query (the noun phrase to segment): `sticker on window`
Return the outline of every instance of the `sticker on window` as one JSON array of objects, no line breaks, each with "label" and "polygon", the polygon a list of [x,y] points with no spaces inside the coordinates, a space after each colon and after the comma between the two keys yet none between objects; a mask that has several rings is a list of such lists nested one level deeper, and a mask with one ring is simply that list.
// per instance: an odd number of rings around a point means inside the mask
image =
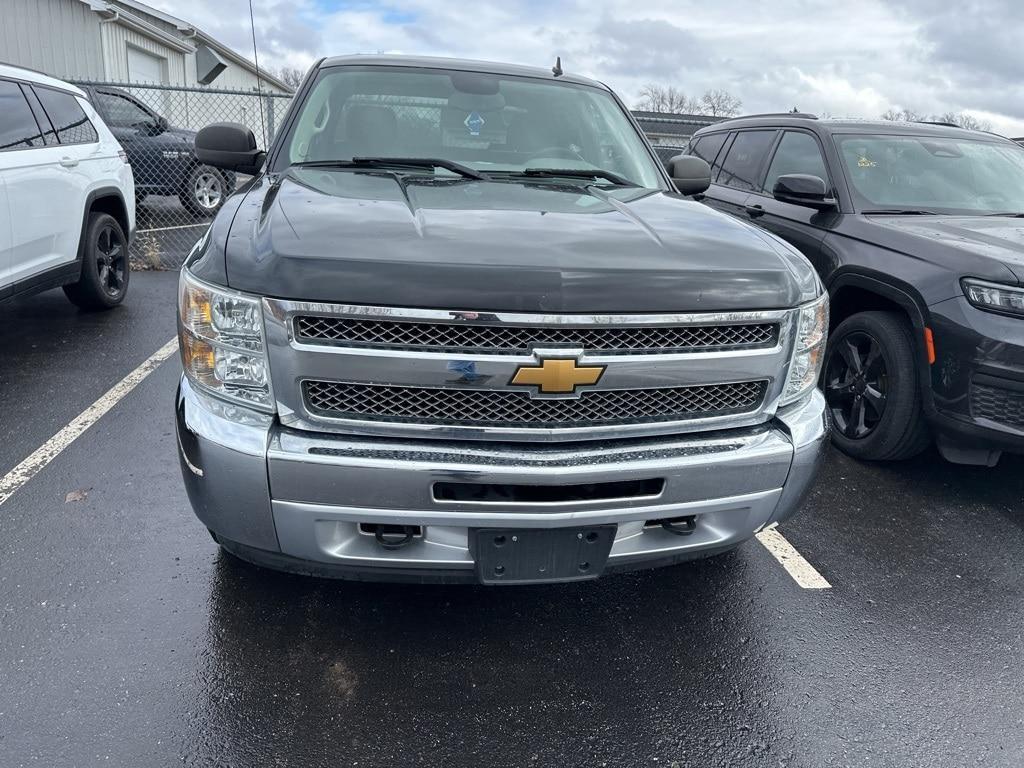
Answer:
[{"label": "sticker on window", "polygon": [[479,136],[485,122],[484,118],[477,112],[473,111],[468,115],[464,121],[464,124],[468,130],[471,136]]},{"label": "sticker on window", "polygon": [[863,168],[877,167],[877,162],[874,161],[864,156],[859,156],[857,163],[858,167]]}]

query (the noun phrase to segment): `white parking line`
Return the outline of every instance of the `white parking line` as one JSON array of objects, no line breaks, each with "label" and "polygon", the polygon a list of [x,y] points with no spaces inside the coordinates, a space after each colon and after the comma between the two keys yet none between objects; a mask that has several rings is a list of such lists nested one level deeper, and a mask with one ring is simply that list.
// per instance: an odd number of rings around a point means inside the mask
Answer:
[{"label": "white parking line", "polygon": [[786,570],[798,585],[805,589],[830,589],[831,585],[793,546],[773,525],[763,530],[756,535],[757,539],[768,551]]},{"label": "white parking line", "polygon": [[103,416],[177,350],[177,338],[169,341],[93,403],[41,446],[0,479],[0,505],[7,501],[14,493],[45,467],[76,439]]}]

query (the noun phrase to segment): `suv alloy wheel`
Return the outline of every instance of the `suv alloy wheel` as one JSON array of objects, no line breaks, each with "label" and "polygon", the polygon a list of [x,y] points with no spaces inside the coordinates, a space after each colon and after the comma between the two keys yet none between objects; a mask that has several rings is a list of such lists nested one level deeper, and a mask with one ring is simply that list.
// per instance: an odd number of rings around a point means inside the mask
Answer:
[{"label": "suv alloy wheel", "polygon": [[122,227],[114,217],[104,213],[90,213],[88,226],[81,248],[82,252],[81,275],[78,282],[64,287],[65,294],[75,305],[85,309],[109,309],[121,304],[126,294],[130,275],[128,242]]},{"label": "suv alloy wheel", "polygon": [[921,398],[911,326],[905,319],[895,313],[871,311],[855,314],[842,322],[830,336],[824,363],[822,383],[833,424],[833,441],[843,452],[858,458],[872,460],[895,460],[906,459],[918,454],[929,444],[930,438],[921,407]]}]

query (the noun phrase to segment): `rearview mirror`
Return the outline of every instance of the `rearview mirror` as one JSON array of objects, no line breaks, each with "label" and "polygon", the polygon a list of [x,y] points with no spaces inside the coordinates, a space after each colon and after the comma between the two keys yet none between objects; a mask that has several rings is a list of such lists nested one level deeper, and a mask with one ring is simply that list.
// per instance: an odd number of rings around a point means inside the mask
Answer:
[{"label": "rearview mirror", "polygon": [[711,184],[711,166],[701,158],[689,155],[679,155],[670,159],[667,164],[667,168],[678,191],[684,195],[695,195],[705,192]]},{"label": "rearview mirror", "polygon": [[223,169],[251,175],[258,174],[266,158],[266,153],[258,148],[254,133],[243,125],[236,123],[217,123],[206,126],[198,132],[195,141],[195,151],[197,159],[202,163]]},{"label": "rearview mirror", "polygon": [[826,183],[821,177],[805,174],[788,174],[779,176],[775,183],[772,192],[774,198],[779,201],[812,208],[819,210],[824,210],[837,207],[837,200],[830,196]]}]

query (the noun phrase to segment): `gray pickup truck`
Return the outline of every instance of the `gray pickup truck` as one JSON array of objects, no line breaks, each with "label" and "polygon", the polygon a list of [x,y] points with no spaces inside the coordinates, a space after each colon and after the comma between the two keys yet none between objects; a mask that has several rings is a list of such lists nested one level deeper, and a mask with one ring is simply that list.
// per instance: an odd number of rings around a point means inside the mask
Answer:
[{"label": "gray pickup truck", "polygon": [[236,124],[209,125],[196,139],[201,162],[255,178],[228,199],[180,273],[179,330],[184,371],[176,401],[181,467],[195,513],[229,554],[273,568],[343,578],[508,584],[575,580],[725,552],[798,509],[819,465],[827,432],[823,397],[815,387],[828,327],[828,300],[809,262],[778,238],[685,198],[709,185],[708,165],[696,157],[675,158],[664,168],[623,105],[605,85],[561,72],[468,61],[384,56],[327,58],[312,67],[271,147],[263,152],[250,131]]}]

